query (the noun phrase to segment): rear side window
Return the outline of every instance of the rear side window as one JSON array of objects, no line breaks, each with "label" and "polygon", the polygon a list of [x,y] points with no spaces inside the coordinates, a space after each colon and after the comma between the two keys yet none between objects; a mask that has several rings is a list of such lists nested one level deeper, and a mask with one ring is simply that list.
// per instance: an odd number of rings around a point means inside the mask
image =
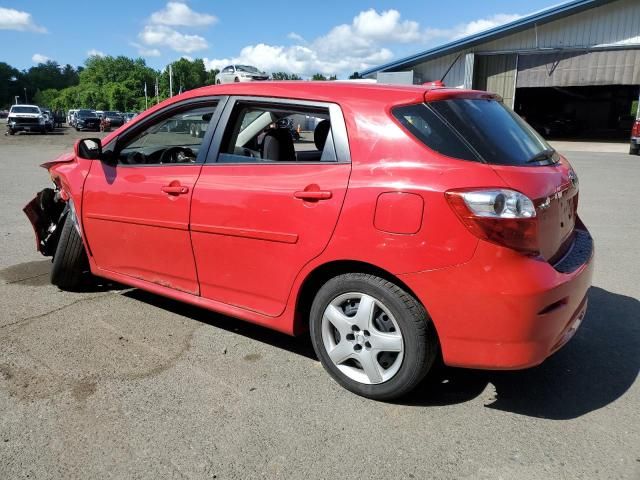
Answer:
[{"label": "rear side window", "polygon": [[444,155],[465,160],[479,160],[471,150],[447,124],[434,112],[424,104],[417,104],[408,106],[398,107],[393,110],[393,114],[405,128],[426,145],[433,150]]},{"label": "rear side window", "polygon": [[[457,158],[469,160],[479,160],[490,164],[513,165],[524,165],[529,164],[549,152],[549,161],[557,161],[557,157],[546,141],[515,113],[500,102],[492,99],[469,99],[455,98],[395,109],[394,114],[404,124],[398,113],[406,118],[405,113],[398,110],[414,109],[413,114],[417,114],[428,125],[429,129],[420,128],[420,134],[415,133],[408,125],[408,129],[428,146],[439,153]],[[430,129],[439,132],[438,137],[425,136],[424,132]],[[439,137],[448,139],[445,147],[438,141]],[[448,131],[447,137],[442,131]]]}]

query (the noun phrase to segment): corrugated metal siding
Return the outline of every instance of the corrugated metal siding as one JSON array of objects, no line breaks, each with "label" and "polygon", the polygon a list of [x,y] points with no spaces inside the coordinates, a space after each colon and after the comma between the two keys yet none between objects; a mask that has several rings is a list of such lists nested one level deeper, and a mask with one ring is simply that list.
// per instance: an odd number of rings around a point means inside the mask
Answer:
[{"label": "corrugated metal siding", "polygon": [[[623,50],[544,54],[520,55],[518,65],[517,87],[558,87],[600,85],[640,85],[640,49],[638,50]],[[493,55],[486,58],[502,57]]]},{"label": "corrugated metal siding", "polygon": [[413,66],[417,81],[422,82],[439,80],[460,52],[462,55],[446,77],[445,82],[448,86],[463,87],[465,79],[465,53],[472,53],[534,50],[538,48],[598,48],[610,46],[618,47],[640,45],[640,0],[619,0],[612,3],[592,9],[537,27],[537,46],[536,42],[536,29],[534,28],[452,54],[447,55]]},{"label": "corrugated metal siding", "polygon": [[501,95],[505,104],[512,107],[515,96],[516,76],[518,58],[516,54],[507,54],[505,55],[494,55],[477,57],[475,66],[473,88],[487,91]]},{"label": "corrugated metal siding", "polygon": [[538,44],[536,46],[536,29],[534,28],[475,47],[475,52],[488,51],[519,50],[526,50],[538,48],[572,48],[640,45],[640,0],[620,0],[612,3],[592,9],[537,27]]}]

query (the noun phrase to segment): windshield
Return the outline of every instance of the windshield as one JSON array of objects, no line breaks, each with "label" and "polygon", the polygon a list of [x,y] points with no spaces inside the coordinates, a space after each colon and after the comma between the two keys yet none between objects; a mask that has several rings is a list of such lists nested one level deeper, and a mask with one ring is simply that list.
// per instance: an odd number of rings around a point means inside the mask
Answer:
[{"label": "windshield", "polygon": [[96,117],[96,113],[94,111],[86,110],[79,110],[77,114],[79,117],[86,118],[91,118]]},{"label": "windshield", "polygon": [[260,73],[260,71],[256,68],[252,66],[241,65],[237,65],[236,68],[239,71],[251,73]]},{"label": "windshield", "polygon": [[551,146],[520,117],[502,103],[493,99],[473,99],[456,98],[394,109],[394,115],[413,134],[431,148],[445,155],[468,160],[479,160],[491,164],[514,165],[528,165],[536,163],[555,163],[560,159]]},{"label": "windshield", "polygon": [[23,107],[17,106],[19,107],[12,107],[11,109],[11,113],[20,113],[35,114],[39,114],[40,112],[38,108],[36,107]]}]

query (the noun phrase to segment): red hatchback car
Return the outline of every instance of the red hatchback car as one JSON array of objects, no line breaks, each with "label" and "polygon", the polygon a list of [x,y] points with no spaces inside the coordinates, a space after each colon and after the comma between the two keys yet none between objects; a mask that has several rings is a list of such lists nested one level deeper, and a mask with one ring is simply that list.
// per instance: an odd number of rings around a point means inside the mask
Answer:
[{"label": "red hatchback car", "polygon": [[[446,365],[488,369],[519,369],[537,365],[571,339],[584,316],[593,267],[593,241],[578,216],[578,180],[569,163],[495,96],[484,92],[421,86],[389,86],[333,82],[267,82],[204,87],[165,101],[103,139],[78,141],[74,151],[46,164],[56,188],[42,190],[25,209],[35,229],[39,251],[53,257],[52,282],[63,289],[78,289],[87,272],[294,335],[309,331],[319,360],[337,382],[357,394],[385,401],[406,394],[426,375],[439,353]],[[291,124],[308,132],[295,142]]]}]

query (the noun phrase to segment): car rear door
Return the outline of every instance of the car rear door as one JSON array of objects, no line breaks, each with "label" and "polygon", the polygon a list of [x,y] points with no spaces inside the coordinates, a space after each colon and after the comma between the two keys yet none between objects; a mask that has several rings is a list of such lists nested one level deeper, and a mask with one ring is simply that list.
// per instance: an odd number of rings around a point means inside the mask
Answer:
[{"label": "car rear door", "polygon": [[[106,148],[117,160],[117,164],[109,165],[103,162],[94,162],[85,183],[83,201],[83,227],[93,258],[100,269],[129,276],[194,294],[198,294],[198,283],[188,227],[191,196],[210,142],[212,127],[219,117],[216,113],[220,104],[220,98],[208,98],[183,102],[164,110],[124,132],[122,136]],[[190,118],[196,115],[209,120],[208,134],[203,138],[189,135]]]},{"label": "car rear door", "polygon": [[[191,232],[202,297],[272,316],[282,313],[296,276],[304,265],[320,254],[327,245],[340,214],[351,169],[350,157],[345,125],[341,110],[337,105],[305,102],[236,97],[229,101],[215,134],[211,149],[194,191],[191,214]],[[332,123],[323,148],[312,148],[314,122],[308,123],[311,130],[302,141],[295,144],[296,158],[262,158],[268,156],[260,147],[265,127],[273,136],[287,137],[272,122],[261,117],[260,109],[278,111],[277,115],[296,114],[302,123],[315,115]],[[243,132],[248,134],[240,141]]]}]

